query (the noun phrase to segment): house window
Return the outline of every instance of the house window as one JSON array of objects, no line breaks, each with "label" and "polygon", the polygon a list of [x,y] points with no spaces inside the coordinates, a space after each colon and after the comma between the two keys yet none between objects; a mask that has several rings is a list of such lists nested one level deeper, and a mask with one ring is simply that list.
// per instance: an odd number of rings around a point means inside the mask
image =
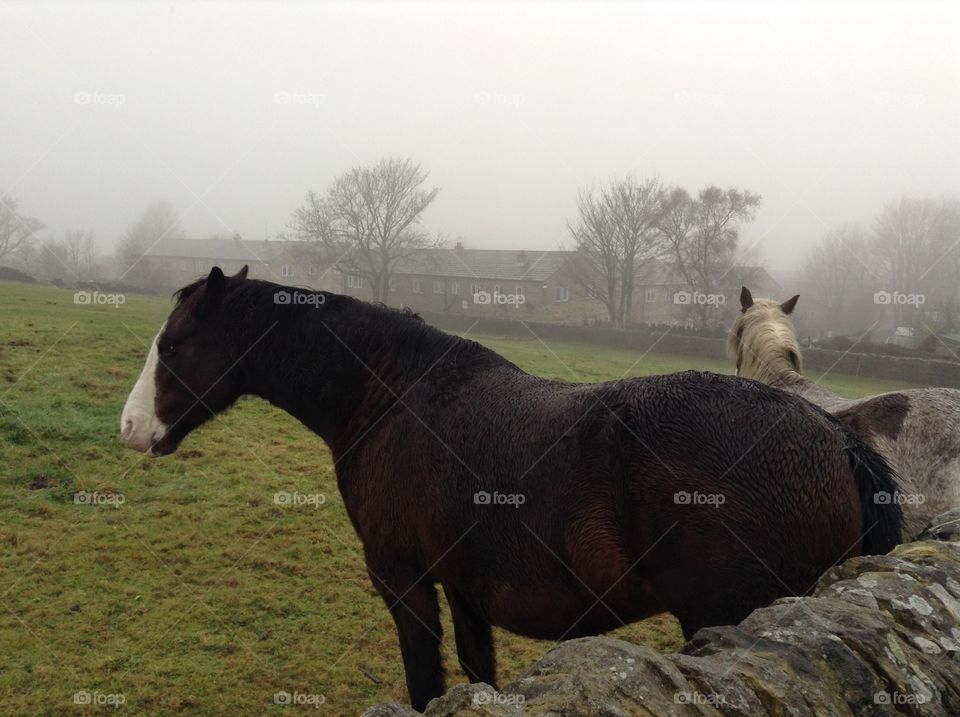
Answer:
[{"label": "house window", "polygon": [[357,275],[347,274],[347,287],[351,289],[359,289],[363,288],[363,278]]},{"label": "house window", "polygon": [[396,292],[398,287],[398,281],[396,278],[391,276],[388,280],[388,289],[392,292]]},{"label": "house window", "polygon": [[422,281],[419,279],[414,279],[412,283],[413,287],[413,293],[419,294],[422,293]]},{"label": "house window", "polygon": [[478,284],[470,284],[470,292],[471,296],[474,296],[482,291],[482,286]]},{"label": "house window", "polygon": [[319,265],[313,264],[309,264],[307,270],[309,276],[314,277],[318,276],[319,270]]},{"label": "house window", "polygon": [[493,290],[493,295],[496,296],[500,295],[502,292],[502,287],[499,285],[494,285]]},{"label": "house window", "polygon": [[658,301],[658,292],[656,288],[647,288],[645,291],[644,299],[646,303],[654,303]]},{"label": "house window", "polygon": [[555,301],[560,302],[565,302],[569,301],[570,296],[569,292],[569,288],[564,286],[557,286],[555,293]]},{"label": "house window", "polygon": [[586,297],[593,299],[598,297],[599,291],[596,286],[589,286],[586,290]]},{"label": "house window", "polygon": [[515,289],[515,296],[518,297],[522,297],[524,294],[524,290],[522,286],[516,286]]},{"label": "house window", "polygon": [[434,280],[432,283],[432,289],[434,294],[439,294],[443,293],[443,281]]},{"label": "house window", "polygon": [[459,282],[452,282],[450,286],[450,290],[451,294],[456,295],[460,295],[460,286]]},{"label": "house window", "polygon": [[293,276],[293,267],[290,265],[281,265],[281,277],[289,277]]}]

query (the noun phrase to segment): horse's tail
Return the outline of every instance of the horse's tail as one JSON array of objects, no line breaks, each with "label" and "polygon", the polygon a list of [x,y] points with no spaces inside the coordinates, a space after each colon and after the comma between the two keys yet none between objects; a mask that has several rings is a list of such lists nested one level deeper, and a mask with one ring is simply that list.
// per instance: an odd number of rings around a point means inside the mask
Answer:
[{"label": "horse's tail", "polygon": [[864,534],[862,544],[861,555],[880,555],[888,552],[902,541],[903,519],[899,496],[898,475],[882,456],[847,430],[847,451],[860,499]]}]

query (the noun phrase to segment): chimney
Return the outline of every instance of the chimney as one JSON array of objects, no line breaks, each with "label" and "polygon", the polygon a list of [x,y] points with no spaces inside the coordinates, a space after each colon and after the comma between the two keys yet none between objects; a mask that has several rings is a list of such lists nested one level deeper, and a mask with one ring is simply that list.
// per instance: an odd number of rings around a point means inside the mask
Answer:
[{"label": "chimney", "polygon": [[464,248],[462,241],[458,239],[456,242],[454,249],[458,252],[463,252]]}]

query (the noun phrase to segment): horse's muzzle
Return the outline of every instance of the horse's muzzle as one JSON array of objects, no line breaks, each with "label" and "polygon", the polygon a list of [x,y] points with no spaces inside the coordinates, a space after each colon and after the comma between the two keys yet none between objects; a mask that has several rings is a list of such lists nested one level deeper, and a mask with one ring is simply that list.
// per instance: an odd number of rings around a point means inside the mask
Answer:
[{"label": "horse's muzzle", "polygon": [[147,453],[153,456],[166,455],[176,449],[176,445],[165,451],[157,450],[163,443],[167,433],[167,426],[154,417],[132,416],[124,415],[121,419],[121,435],[127,447],[137,451]]}]

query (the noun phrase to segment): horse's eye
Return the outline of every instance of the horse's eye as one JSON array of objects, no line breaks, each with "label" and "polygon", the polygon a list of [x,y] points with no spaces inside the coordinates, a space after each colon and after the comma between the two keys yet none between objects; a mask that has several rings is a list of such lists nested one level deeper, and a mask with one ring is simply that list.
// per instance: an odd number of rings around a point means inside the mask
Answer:
[{"label": "horse's eye", "polygon": [[162,341],[159,345],[159,351],[160,355],[164,357],[168,357],[174,355],[176,351],[176,345],[169,341]]}]

